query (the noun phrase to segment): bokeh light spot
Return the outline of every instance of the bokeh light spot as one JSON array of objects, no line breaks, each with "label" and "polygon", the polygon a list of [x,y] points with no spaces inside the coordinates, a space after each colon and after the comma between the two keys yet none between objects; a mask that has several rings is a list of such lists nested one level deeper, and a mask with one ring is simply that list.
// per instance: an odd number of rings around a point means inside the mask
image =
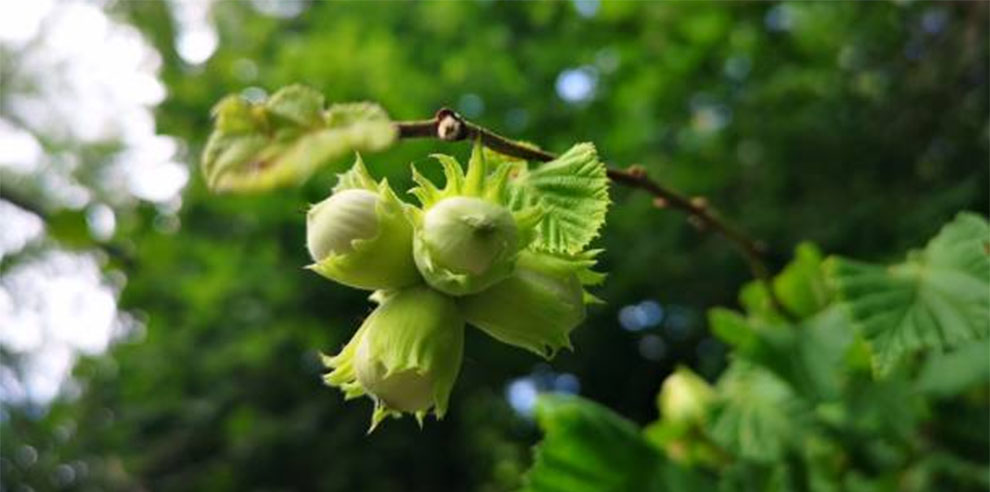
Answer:
[{"label": "bokeh light spot", "polygon": [[559,97],[569,103],[583,103],[589,101],[595,94],[597,83],[597,73],[593,68],[585,67],[565,70],[559,74],[556,82],[556,90]]}]

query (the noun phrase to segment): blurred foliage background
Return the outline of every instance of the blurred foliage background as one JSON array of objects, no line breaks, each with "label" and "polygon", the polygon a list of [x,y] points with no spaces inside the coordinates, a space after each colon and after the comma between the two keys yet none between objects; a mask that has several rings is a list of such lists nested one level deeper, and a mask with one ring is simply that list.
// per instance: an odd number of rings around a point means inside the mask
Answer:
[{"label": "blurred foliage background", "polygon": [[[256,100],[284,85],[301,82],[321,90],[330,101],[375,100],[396,119],[422,119],[445,105],[490,128],[559,153],[577,141],[594,141],[605,160],[616,165],[643,164],[654,178],[692,195],[704,195],[724,216],[767,244],[774,268],[783,267],[800,241],[809,240],[827,252],[879,262],[898,261],[907,248],[921,245],[960,210],[988,213],[988,11],[986,3],[870,2],[719,3],[561,2],[202,2],[201,23],[189,28],[194,3],[150,0],[96,3],[112,22],[131,27],[158,53],[156,69],[164,93],[153,109],[155,133],[174,138],[174,159],[190,169],[180,198],[155,199],[108,186],[109,167],[129,165],[119,136],[85,141],[22,117],[17,95],[34,92],[47,73],[27,71],[33,44],[3,45],[3,124],[34,135],[46,164],[25,170],[6,162],[1,174],[4,205],[40,218],[43,233],[3,253],[6,324],[15,323],[17,269],[56,250],[91,255],[115,297],[119,329],[108,349],[83,352],[59,396],[43,402],[13,396],[29,349],[5,342],[2,347],[5,384],[0,465],[4,490],[493,490],[517,489],[541,434],[532,419],[532,402],[539,392],[579,393],[642,425],[657,419],[655,397],[663,379],[681,364],[712,380],[727,367],[726,345],[711,335],[704,312],[714,306],[737,307],[737,289],[749,279],[746,264],[725,240],[692,227],[676,212],[656,210],[647,196],[617,188],[600,245],[609,279],[595,294],[606,300],[573,335],[574,349],[547,363],[468,330],[464,365],[445,420],[419,429],[411,419],[390,422],[366,437],[369,401],[345,403],[338,392],[322,386],[318,351],[336,352],[369,311],[363,293],[336,286],[305,270],[304,222],[306,206],[325,196],[345,162],[336,163],[299,188],[252,196],[210,195],[195,167],[209,129],[211,105],[230,92]],[[408,165],[438,151],[466,157],[469,145],[416,141],[364,159],[374,175],[388,177],[396,189],[409,188]],[[985,387],[972,403],[985,411],[969,431],[983,436],[962,454],[983,467],[987,464]],[[45,184],[60,175],[88,192],[81,204],[65,199]],[[954,411],[929,414],[929,420],[952,419]],[[58,165],[64,155],[76,156],[74,166]],[[55,91],[47,97],[72,99],[74,94]],[[109,209],[114,224],[99,227]],[[25,8],[9,1],[3,10]]]}]

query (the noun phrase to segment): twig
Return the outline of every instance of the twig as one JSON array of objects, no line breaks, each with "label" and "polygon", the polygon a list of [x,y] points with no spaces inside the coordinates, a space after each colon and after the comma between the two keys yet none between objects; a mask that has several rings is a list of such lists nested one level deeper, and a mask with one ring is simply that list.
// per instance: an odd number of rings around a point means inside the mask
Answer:
[{"label": "twig", "polygon": [[456,141],[480,139],[484,146],[503,154],[527,160],[546,162],[555,159],[555,155],[537,148],[524,145],[502,136],[492,131],[465,120],[457,113],[447,108],[443,108],[436,112],[435,119],[396,123],[400,138],[436,138],[446,141]]},{"label": "twig", "polygon": [[[693,224],[702,230],[709,229],[716,231],[733,243],[745,258],[754,277],[764,285],[771,303],[775,310],[788,320],[793,321],[797,318],[783,305],[774,290],[770,271],[764,259],[765,247],[760,243],[720,218],[702,197],[689,198],[649,178],[644,168],[640,166],[631,166],[625,169],[611,167],[607,168],[607,175],[615,183],[647,192],[654,197],[654,204],[659,208],[673,208],[686,213]],[[468,121],[449,108],[441,108],[432,119],[396,123],[399,138],[434,138],[446,141],[455,141],[479,139],[484,146],[502,154],[527,160],[546,162],[557,158],[554,154],[516,142]]]},{"label": "twig", "polygon": [[0,200],[6,201],[20,208],[33,213],[43,220],[47,220],[48,214],[40,205],[25,198],[17,194],[12,194],[9,189],[4,189],[0,186]]}]

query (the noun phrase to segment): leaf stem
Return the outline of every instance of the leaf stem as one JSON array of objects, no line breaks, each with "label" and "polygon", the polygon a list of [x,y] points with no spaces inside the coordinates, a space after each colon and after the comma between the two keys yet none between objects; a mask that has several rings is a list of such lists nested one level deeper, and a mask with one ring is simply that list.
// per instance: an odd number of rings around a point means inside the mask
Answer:
[{"label": "leaf stem", "polygon": [[[609,167],[606,174],[615,183],[644,191],[654,197],[654,205],[658,208],[670,208],[679,210],[687,214],[690,222],[701,230],[710,229],[719,233],[735,245],[747,262],[753,277],[763,284],[774,309],[791,322],[797,318],[784,306],[775,292],[770,271],[765,261],[766,249],[764,245],[721,218],[702,197],[690,198],[649,178],[644,167],[635,165],[624,169]],[[514,141],[483,127],[468,121],[449,108],[441,108],[431,120],[395,122],[399,139],[418,138],[434,138],[445,141],[480,140],[483,145],[501,154],[533,161],[547,162],[557,158],[553,153]]]}]

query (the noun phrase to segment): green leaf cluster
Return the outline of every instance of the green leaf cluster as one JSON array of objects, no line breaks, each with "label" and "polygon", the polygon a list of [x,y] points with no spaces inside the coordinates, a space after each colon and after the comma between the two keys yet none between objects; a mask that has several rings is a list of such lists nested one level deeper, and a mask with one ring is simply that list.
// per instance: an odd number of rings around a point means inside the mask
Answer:
[{"label": "green leaf cluster", "polygon": [[[990,375],[987,302],[990,297],[990,238],[985,218],[962,212],[936,235],[922,251],[909,253],[907,262],[884,267],[836,257],[826,259],[813,244],[800,244],[793,260],[771,283],[779,299],[798,319],[790,322],[772,309],[764,286],[753,282],[739,293],[744,313],[719,307],[709,311],[711,331],[731,347],[730,365],[712,386],[683,367],[667,378],[658,396],[659,419],[636,434],[633,424],[589,402],[543,397],[537,416],[546,436],[528,477],[532,490],[562,490],[544,484],[582,483],[587,490],[628,490],[632,479],[637,490],[711,490],[715,481],[722,490],[878,490],[897,484],[900,490],[973,490],[988,487],[988,466],[951,450],[975,437],[940,420],[951,417],[958,399],[986,398]],[[672,473],[691,485],[672,488],[659,485]]]},{"label": "green leaf cluster", "polygon": [[592,402],[571,396],[544,396],[536,406],[536,418],[546,435],[543,442],[536,451],[534,464],[527,476],[523,490],[529,492],[621,492],[625,491],[704,490],[713,485],[710,481],[666,460],[661,452],[644,439],[635,425],[606,408]]},{"label": "green leaf cluster", "polygon": [[985,219],[975,214],[963,213],[945,227],[922,250],[909,252],[904,262],[892,265],[879,265],[838,257],[831,260],[828,269],[844,307],[872,346],[874,368],[881,373],[889,372],[903,357],[924,349],[941,352],[987,336],[990,331],[990,228]]}]

